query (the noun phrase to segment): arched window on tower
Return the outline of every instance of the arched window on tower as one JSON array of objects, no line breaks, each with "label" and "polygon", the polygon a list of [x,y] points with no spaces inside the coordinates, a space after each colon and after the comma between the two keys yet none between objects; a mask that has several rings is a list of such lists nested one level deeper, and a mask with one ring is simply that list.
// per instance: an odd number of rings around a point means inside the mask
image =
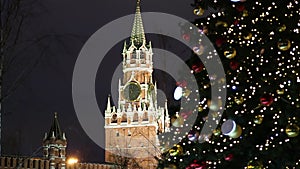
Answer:
[{"label": "arched window on tower", "polygon": [[136,113],[138,112],[134,113],[133,118],[133,122],[138,122],[138,113]]},{"label": "arched window on tower", "polygon": [[117,123],[117,114],[113,114],[112,118],[111,119],[111,123]]},{"label": "arched window on tower", "polygon": [[140,63],[142,64],[146,64],[146,59],[145,54],[146,53],[142,52],[140,54],[140,61],[141,59]]},{"label": "arched window on tower", "polygon": [[133,54],[131,55],[130,64],[135,64],[136,62],[136,54]]},{"label": "arched window on tower", "polygon": [[62,150],[60,148],[58,151],[59,156],[57,157],[62,157]]},{"label": "arched window on tower", "polygon": [[143,117],[143,121],[148,121],[148,113],[146,112],[144,112]]}]

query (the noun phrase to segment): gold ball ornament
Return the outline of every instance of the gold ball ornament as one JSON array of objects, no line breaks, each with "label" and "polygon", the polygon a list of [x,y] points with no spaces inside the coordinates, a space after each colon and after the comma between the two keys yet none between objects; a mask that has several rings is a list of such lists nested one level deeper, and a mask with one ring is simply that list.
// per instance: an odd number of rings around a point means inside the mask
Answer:
[{"label": "gold ball ornament", "polygon": [[285,39],[280,39],[277,44],[278,49],[282,51],[286,51],[290,49],[291,46],[291,42],[289,40]]},{"label": "gold ball ornament", "polygon": [[163,168],[166,169],[177,169],[177,166],[175,164],[171,164],[169,165]]},{"label": "gold ball ornament", "polygon": [[247,169],[263,169],[263,163],[260,161],[256,161],[253,160],[249,161],[247,165]]},{"label": "gold ball ornament", "polygon": [[199,7],[197,8],[195,8],[193,12],[194,14],[198,16],[202,16],[204,14],[205,10],[203,8]]},{"label": "gold ball ornament", "polygon": [[248,15],[248,10],[243,10],[243,14],[242,15],[243,17],[247,17]]},{"label": "gold ball ornament", "polygon": [[263,115],[257,115],[253,118],[255,119],[253,120],[255,124],[261,124],[263,121]]},{"label": "gold ball ornament", "polygon": [[276,91],[278,95],[283,95],[284,93],[284,89],[279,89],[277,90]]},{"label": "gold ball ornament", "polygon": [[250,32],[246,35],[242,37],[246,40],[250,40],[252,37],[252,32],[251,34]]},{"label": "gold ball ornament", "polygon": [[286,127],[285,131],[288,137],[297,137],[299,135],[299,131],[300,129],[298,125],[294,124],[288,124]]},{"label": "gold ball ornament", "polygon": [[280,32],[284,32],[286,29],[286,25],[283,24],[283,25],[278,28],[279,33]]},{"label": "gold ball ornament", "polygon": [[244,102],[244,98],[242,97],[235,97],[234,101],[235,101],[236,104],[240,105]]},{"label": "gold ball ornament", "polygon": [[203,107],[204,106],[200,105],[198,107],[198,112],[202,112],[203,111]]},{"label": "gold ball ornament", "polygon": [[187,98],[191,93],[191,90],[187,89],[185,89],[183,93],[183,96]]},{"label": "gold ball ornament", "polygon": [[214,129],[213,132],[214,136],[219,136],[221,134],[221,130],[218,128],[216,129]]},{"label": "gold ball ornament", "polygon": [[223,84],[226,83],[226,79],[224,78],[220,78],[218,81],[219,84]]},{"label": "gold ball ornament", "polygon": [[183,153],[183,149],[180,145],[176,145],[176,146],[169,150],[170,157],[171,156],[176,156],[184,154]]},{"label": "gold ball ornament", "polygon": [[181,127],[184,123],[184,118],[182,116],[178,115],[175,116],[177,117],[173,117],[172,116],[171,121],[172,126],[177,127]]},{"label": "gold ball ornament", "polygon": [[215,25],[217,28],[219,26],[228,27],[228,24],[226,22],[222,21],[217,21]]},{"label": "gold ball ornament", "polygon": [[236,56],[237,52],[235,48],[229,47],[228,49],[223,52],[225,53],[223,53],[226,58],[231,59],[232,59]]}]

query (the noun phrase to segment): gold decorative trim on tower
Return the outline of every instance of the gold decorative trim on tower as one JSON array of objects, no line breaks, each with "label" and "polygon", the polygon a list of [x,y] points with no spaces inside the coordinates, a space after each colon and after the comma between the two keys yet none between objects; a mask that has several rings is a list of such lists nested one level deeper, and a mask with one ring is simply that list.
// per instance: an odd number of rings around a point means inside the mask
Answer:
[{"label": "gold decorative trim on tower", "polygon": [[131,37],[130,41],[137,47],[138,47],[142,46],[145,42],[146,40],[144,32],[143,24],[141,15],[140,6],[140,0],[137,0],[136,10],[135,15],[133,26],[132,32],[131,33]]}]

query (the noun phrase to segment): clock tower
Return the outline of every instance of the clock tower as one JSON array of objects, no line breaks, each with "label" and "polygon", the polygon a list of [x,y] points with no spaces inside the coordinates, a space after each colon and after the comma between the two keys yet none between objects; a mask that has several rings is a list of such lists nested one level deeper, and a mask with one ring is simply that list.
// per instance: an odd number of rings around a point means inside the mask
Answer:
[{"label": "clock tower", "polygon": [[168,132],[170,123],[167,107],[167,101],[163,107],[157,106],[157,87],[153,80],[152,74],[153,72],[153,63],[152,58],[153,54],[152,49],[151,42],[147,43],[144,31],[140,8],[140,0],[137,1],[136,11],[129,44],[128,46],[125,40],[122,53],[123,61],[123,78],[119,80],[119,96],[117,106],[112,106],[110,102],[110,97],[108,97],[107,106],[105,113],[105,123],[106,149],[105,158],[106,162],[114,163],[131,168],[156,168],[157,162],[154,157],[159,155],[160,151],[159,147],[158,134],[164,132]]}]

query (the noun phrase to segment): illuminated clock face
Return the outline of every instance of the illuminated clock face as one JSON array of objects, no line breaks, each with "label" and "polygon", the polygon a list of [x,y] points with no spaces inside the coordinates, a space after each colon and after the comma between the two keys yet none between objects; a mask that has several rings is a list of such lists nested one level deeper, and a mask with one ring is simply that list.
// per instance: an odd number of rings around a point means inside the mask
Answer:
[{"label": "illuminated clock face", "polygon": [[123,95],[126,100],[130,101],[134,101],[138,99],[141,93],[141,89],[140,85],[136,82],[130,82],[126,84],[123,91]]}]

